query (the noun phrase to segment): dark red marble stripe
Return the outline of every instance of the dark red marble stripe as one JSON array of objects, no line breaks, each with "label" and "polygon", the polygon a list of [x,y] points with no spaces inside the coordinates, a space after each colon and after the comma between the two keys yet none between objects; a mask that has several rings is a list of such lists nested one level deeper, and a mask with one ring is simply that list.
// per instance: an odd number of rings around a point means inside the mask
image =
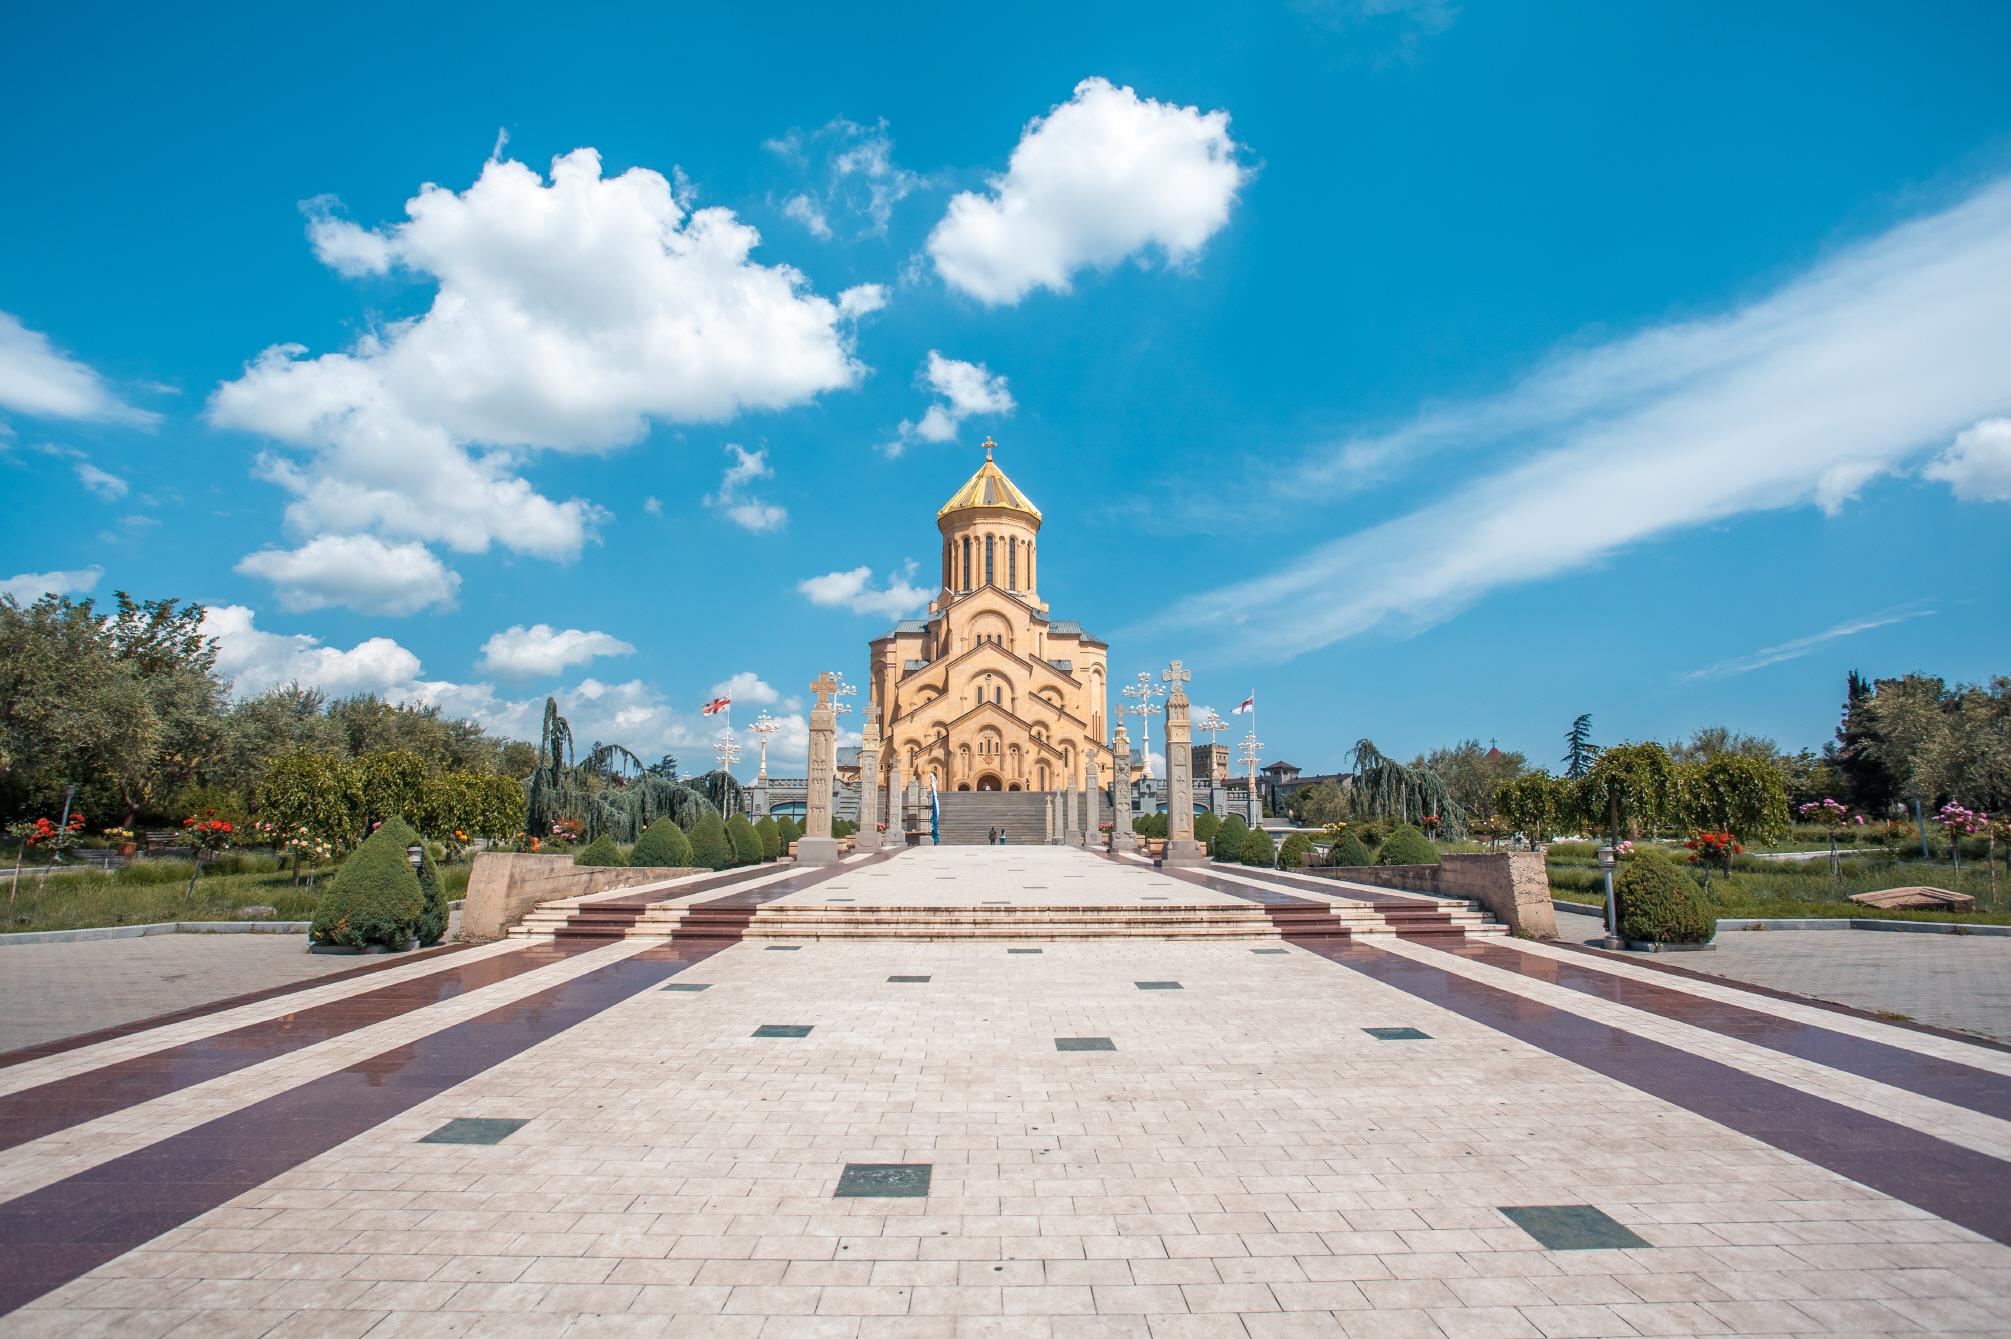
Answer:
[{"label": "dark red marble stripe", "polygon": [[434,972],[132,1058],[0,1096],[0,1149],[10,1148],[371,1025],[436,1004],[546,966],[595,947],[591,944],[553,945],[531,943],[522,949],[460,964],[444,963]]},{"label": "dark red marble stripe", "polygon": [[2001,1119],[2011,1120],[2011,1078],[1943,1059],[1608,972],[1504,946],[1473,941],[1426,942],[1430,948],[1620,1004],[1626,1005]]},{"label": "dark red marble stripe", "polygon": [[202,1017],[327,984],[337,983],[427,959],[467,951],[474,944],[450,944],[409,954],[398,954],[372,958],[366,965],[329,973],[310,980],[293,982],[233,996],[76,1035],[35,1044],[0,1054],[1,1069],[198,1017]]},{"label": "dark red marble stripe", "polygon": [[826,866],[728,899],[710,917],[713,934],[692,945],[671,941],[313,1080],[0,1205],[0,1315],[4,1315],[164,1233],[551,1038],[733,944],[759,905],[891,855],[883,852],[854,864]]},{"label": "dark red marble stripe", "polygon": [[[1388,951],[1296,935],[1277,911],[1300,900],[1282,892],[1247,898],[1265,905],[1287,941],[1364,975],[1687,1110],[2002,1243],[2011,1244],[2011,1163],[1758,1076]],[[1164,868],[1161,873],[1236,896],[1258,892],[1187,869]]]}]

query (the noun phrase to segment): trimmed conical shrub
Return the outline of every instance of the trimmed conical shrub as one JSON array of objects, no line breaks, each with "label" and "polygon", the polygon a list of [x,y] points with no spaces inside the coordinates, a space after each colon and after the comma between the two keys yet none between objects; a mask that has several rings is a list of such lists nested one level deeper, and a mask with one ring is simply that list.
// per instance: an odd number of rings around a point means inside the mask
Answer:
[{"label": "trimmed conical shrub", "polygon": [[1241,864],[1272,869],[1276,864],[1276,850],[1271,834],[1260,828],[1253,828],[1246,833],[1238,855]]},{"label": "trimmed conical shrub", "polygon": [[400,821],[383,824],[343,862],[327,892],[321,896],[309,934],[313,944],[355,947],[381,945],[404,950],[415,936],[426,913],[426,897],[421,881],[408,862],[406,849],[417,836]]},{"label": "trimmed conical shrub", "polygon": [[725,823],[725,831],[733,851],[733,865],[740,866],[759,864],[763,858],[762,844],[752,825],[744,815],[736,814]]},{"label": "trimmed conical shrub", "polygon": [[1332,867],[1357,867],[1368,866],[1374,863],[1373,852],[1352,832],[1346,832],[1331,847],[1328,856],[1328,865]]},{"label": "trimmed conical shrub", "polygon": [[1619,934],[1626,940],[1672,943],[1703,943],[1714,937],[1716,915],[1691,877],[1662,850],[1644,846],[1628,859],[1614,886]]},{"label": "trimmed conical shrub", "polygon": [[1376,852],[1375,863],[1380,866],[1434,864],[1440,863],[1436,847],[1422,832],[1410,824],[1402,824],[1392,831]]},{"label": "trimmed conical shrub", "polygon": [[1278,867],[1295,871],[1303,866],[1305,854],[1312,850],[1313,838],[1309,833],[1295,832],[1286,837],[1278,852]]},{"label": "trimmed conical shrub", "polygon": [[781,838],[780,829],[775,819],[769,816],[764,816],[753,825],[762,845],[763,859],[769,861],[777,859],[781,852]]},{"label": "trimmed conical shrub", "polygon": [[778,840],[778,856],[789,856],[791,846],[803,835],[801,825],[787,816],[777,820]]},{"label": "trimmed conical shrub", "polygon": [[573,863],[577,866],[611,867],[624,866],[630,864],[611,837],[604,833],[573,854]]},{"label": "trimmed conical shrub", "polygon": [[692,853],[691,863],[695,866],[715,870],[724,870],[734,863],[735,853],[724,824],[717,813],[707,813],[693,826],[688,834]]},{"label": "trimmed conical shrub", "polygon": [[1241,815],[1232,813],[1220,824],[1209,851],[1215,860],[1231,863],[1240,862],[1244,839],[1250,832],[1246,821]]},{"label": "trimmed conical shrub", "polygon": [[1204,812],[1196,816],[1194,822],[1194,839],[1205,848],[1212,847],[1213,840],[1219,830],[1221,823],[1220,817],[1212,812]]},{"label": "trimmed conical shrub", "polygon": [[691,867],[693,863],[691,845],[683,830],[668,816],[656,819],[645,831],[630,850],[628,864],[640,867]]}]

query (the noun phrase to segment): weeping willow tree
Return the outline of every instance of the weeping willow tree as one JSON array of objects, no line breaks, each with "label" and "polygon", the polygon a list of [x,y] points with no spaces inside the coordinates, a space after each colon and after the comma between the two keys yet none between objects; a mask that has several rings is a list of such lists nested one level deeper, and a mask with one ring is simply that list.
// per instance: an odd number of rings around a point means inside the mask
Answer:
[{"label": "weeping willow tree", "polygon": [[527,831],[540,836],[549,833],[555,820],[579,821],[589,841],[604,834],[619,842],[633,842],[650,823],[666,815],[686,829],[716,808],[702,792],[652,771],[622,745],[595,742],[584,758],[576,758],[572,730],[549,697],[542,724],[538,766],[527,781]]},{"label": "weeping willow tree", "polygon": [[1403,764],[1381,753],[1371,740],[1360,739],[1353,750],[1354,800],[1356,807],[1366,813],[1424,826],[1425,818],[1434,818],[1441,835],[1456,835],[1464,830],[1466,813],[1454,799],[1445,781],[1429,767]]}]

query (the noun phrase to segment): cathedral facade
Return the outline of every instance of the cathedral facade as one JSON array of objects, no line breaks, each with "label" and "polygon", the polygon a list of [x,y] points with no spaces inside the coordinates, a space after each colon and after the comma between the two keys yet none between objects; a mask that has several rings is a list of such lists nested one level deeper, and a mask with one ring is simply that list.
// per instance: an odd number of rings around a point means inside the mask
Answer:
[{"label": "cathedral facade", "polygon": [[937,513],[941,541],[939,589],[924,618],[905,621],[869,644],[869,684],[879,712],[882,784],[898,788],[916,780],[949,791],[1042,791],[1086,784],[1085,749],[1096,748],[1101,779],[1109,779],[1108,647],[1073,622],[1054,620],[1038,592],[1040,512],[994,463],[989,439],[984,463]]}]

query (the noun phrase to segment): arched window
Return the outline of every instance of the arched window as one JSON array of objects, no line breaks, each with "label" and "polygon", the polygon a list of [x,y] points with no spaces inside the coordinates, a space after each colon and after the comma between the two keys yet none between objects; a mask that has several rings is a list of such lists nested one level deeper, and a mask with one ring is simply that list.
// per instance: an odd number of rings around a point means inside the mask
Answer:
[{"label": "arched window", "polygon": [[967,590],[971,588],[972,557],[970,537],[965,536],[962,541],[962,562],[960,590]]},{"label": "arched window", "polygon": [[995,580],[994,573],[994,542],[992,536],[986,535],[984,543],[984,580],[986,584],[993,584]]},{"label": "arched window", "polygon": [[1013,539],[1008,541],[1008,589],[1018,590],[1017,571],[1017,557],[1020,541]]}]

